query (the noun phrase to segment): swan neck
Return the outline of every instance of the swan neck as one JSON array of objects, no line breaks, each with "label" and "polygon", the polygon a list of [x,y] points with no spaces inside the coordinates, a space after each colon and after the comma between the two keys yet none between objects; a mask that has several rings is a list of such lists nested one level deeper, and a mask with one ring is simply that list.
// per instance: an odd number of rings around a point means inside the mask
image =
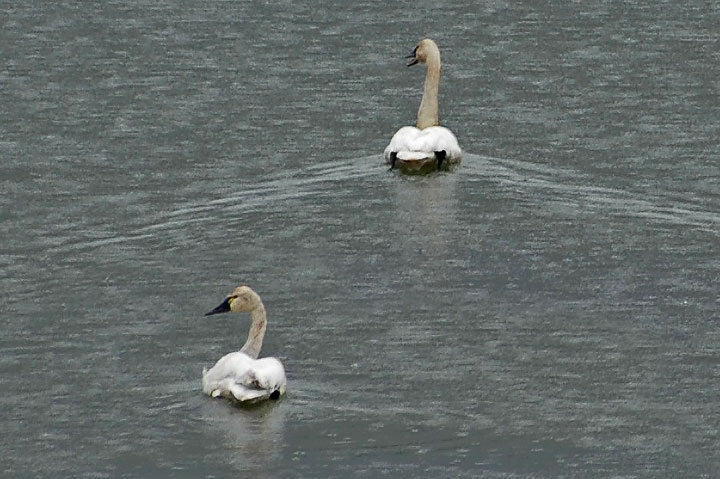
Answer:
[{"label": "swan neck", "polygon": [[424,87],[424,92],[420,107],[418,111],[417,128],[421,130],[428,127],[439,125],[438,114],[438,96],[441,66],[439,54],[436,56],[429,56],[426,63],[427,69]]},{"label": "swan neck", "polygon": [[241,350],[244,353],[253,358],[257,358],[259,355],[265,333],[267,320],[266,319],[266,313],[262,303],[250,313],[252,322],[247,340]]}]

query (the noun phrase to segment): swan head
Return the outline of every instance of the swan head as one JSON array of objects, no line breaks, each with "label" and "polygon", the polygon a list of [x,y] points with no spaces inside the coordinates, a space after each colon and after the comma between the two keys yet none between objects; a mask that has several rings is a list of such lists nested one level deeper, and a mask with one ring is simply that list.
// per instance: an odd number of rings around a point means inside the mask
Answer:
[{"label": "swan head", "polygon": [[436,61],[439,65],[440,57],[439,50],[436,43],[432,40],[427,38],[419,42],[408,57],[409,61],[407,66],[409,67],[418,63],[428,63],[428,61]]},{"label": "swan head", "polygon": [[212,310],[205,314],[205,316],[229,312],[251,312],[263,306],[259,296],[248,286],[242,285],[234,289],[225,299],[222,303]]}]

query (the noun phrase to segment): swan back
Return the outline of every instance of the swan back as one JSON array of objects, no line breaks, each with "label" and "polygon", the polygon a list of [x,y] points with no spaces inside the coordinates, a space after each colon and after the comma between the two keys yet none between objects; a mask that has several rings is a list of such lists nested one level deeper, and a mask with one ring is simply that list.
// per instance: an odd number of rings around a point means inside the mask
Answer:
[{"label": "swan back", "polygon": [[462,151],[454,134],[449,129],[439,126],[426,128],[422,130],[411,126],[406,126],[399,129],[393,137],[384,152],[385,161],[408,170],[421,170],[434,165],[439,168],[441,163],[450,167],[460,162],[462,155]]},{"label": "swan back", "polygon": [[213,397],[221,397],[241,402],[254,402],[271,398],[276,399],[285,393],[287,381],[282,363],[277,359],[272,357],[257,359],[252,358],[241,352],[233,352],[223,357],[209,370],[204,370],[202,379],[203,393]]}]

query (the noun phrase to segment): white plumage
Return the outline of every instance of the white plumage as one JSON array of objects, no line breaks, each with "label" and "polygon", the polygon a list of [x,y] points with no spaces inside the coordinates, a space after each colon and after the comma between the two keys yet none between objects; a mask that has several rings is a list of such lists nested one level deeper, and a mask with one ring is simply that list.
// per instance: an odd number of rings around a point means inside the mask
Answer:
[{"label": "white plumage", "polygon": [[456,162],[460,160],[462,153],[455,136],[449,129],[439,126],[428,127],[422,130],[412,126],[406,126],[399,129],[392,138],[384,153],[385,161],[391,162],[391,153],[395,152],[397,160],[412,160],[435,159],[437,152],[444,151],[446,155],[446,160],[450,162]]},{"label": "white plumage", "polygon": [[213,397],[223,397],[243,402],[270,399],[274,392],[277,396],[285,392],[286,380],[284,369],[280,361],[273,357],[254,359],[241,352],[232,352],[221,358],[211,370],[203,369],[203,392]]}]

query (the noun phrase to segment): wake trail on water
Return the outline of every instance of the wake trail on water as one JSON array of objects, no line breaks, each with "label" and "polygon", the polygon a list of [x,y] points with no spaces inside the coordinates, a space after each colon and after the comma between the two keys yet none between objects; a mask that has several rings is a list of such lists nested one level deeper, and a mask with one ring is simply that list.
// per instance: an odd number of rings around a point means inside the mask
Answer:
[{"label": "wake trail on water", "polygon": [[[635,218],[652,224],[684,226],[716,234],[720,231],[720,201],[717,196],[709,198],[684,194],[672,190],[648,192],[595,184],[596,177],[579,171],[526,161],[465,154],[462,163],[455,171],[437,175],[457,175],[457,194],[465,188],[476,190],[482,187],[496,194],[513,196],[534,203],[538,209],[561,210],[574,215],[610,215]],[[306,201],[314,197],[322,197],[323,202],[341,201],[345,191],[363,184],[368,188],[376,188],[379,180],[391,189],[394,180],[402,181],[395,172],[390,172],[379,155],[351,159],[338,159],[315,163],[303,169],[275,171],[252,182],[239,182],[237,190],[230,194],[213,198],[187,199],[169,210],[136,219],[137,226],[128,231],[103,237],[73,241],[72,236],[60,239],[45,251],[57,253],[89,249],[107,245],[147,240],[160,235],[168,237],[190,226],[219,224],[226,218],[276,208],[289,202]],[[432,175],[417,180],[433,182]],[[206,191],[213,191],[212,184]]]}]

